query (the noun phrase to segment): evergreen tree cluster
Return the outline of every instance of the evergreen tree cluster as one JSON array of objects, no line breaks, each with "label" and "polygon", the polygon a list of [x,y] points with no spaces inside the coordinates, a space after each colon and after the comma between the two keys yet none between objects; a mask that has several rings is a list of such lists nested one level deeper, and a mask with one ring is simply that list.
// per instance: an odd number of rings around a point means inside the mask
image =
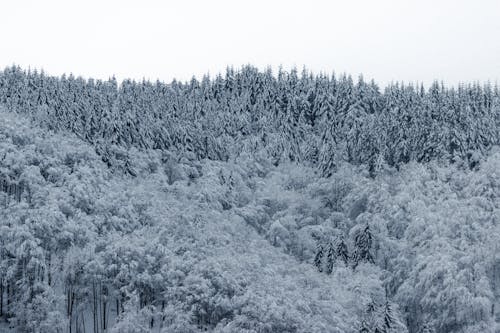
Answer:
[{"label": "evergreen tree cluster", "polygon": [[[330,241],[326,244],[319,242],[317,245],[316,252],[314,258],[314,264],[320,273],[324,271],[328,274],[331,274],[336,263],[341,263],[345,266],[349,266],[350,263],[354,270],[361,262],[374,263],[373,255],[371,254],[373,237],[368,224],[355,234],[354,248],[351,256],[349,253],[348,247],[343,237],[339,237],[334,241]],[[324,257],[326,252],[326,259]]]},{"label": "evergreen tree cluster", "polygon": [[387,333],[396,331],[401,326],[395,313],[394,314],[393,306],[390,302],[386,300],[384,304],[378,304],[375,302],[371,301],[367,306],[365,314],[365,318],[362,322],[361,327],[359,331],[361,333]]},{"label": "evergreen tree cluster", "polygon": [[14,66],[0,72],[0,103],[17,112],[30,114],[50,128],[70,130],[94,146],[105,162],[112,163],[109,146],[114,145],[144,149],[172,149],[191,152],[199,159],[225,160],[244,151],[264,150],[276,165],[285,160],[309,162],[320,169],[325,176],[331,175],[340,161],[367,166],[373,172],[385,164],[395,166],[412,161],[424,162],[436,159],[454,161],[458,158],[468,161],[472,168],[477,162],[477,156],[498,142],[500,91],[497,86],[473,84],[449,88],[435,82],[427,91],[421,86],[393,83],[381,91],[373,81],[368,83],[360,76],[356,83],[349,75],[314,75],[306,70],[274,73],[270,70],[260,71],[250,65],[237,70],[229,67],[225,74],[210,78],[207,74],[200,82],[194,78],[189,82],[174,81],[170,83],[125,80],[120,85],[115,78],[104,81],[70,76],[54,77],[35,71],[26,71]]}]

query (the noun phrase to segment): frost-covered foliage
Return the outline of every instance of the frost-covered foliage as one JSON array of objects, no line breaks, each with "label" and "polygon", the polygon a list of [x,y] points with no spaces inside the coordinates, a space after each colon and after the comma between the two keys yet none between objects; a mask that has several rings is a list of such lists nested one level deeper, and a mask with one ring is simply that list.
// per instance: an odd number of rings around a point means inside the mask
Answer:
[{"label": "frost-covered foliage", "polygon": [[229,67],[224,76],[209,77],[184,83],[176,81],[168,83],[126,80],[119,85],[114,78],[107,81],[77,78],[73,76],[51,77],[35,71],[24,71],[17,67],[10,67],[0,72],[0,104],[6,105],[9,110],[30,115],[50,129],[69,130],[96,147],[96,151],[108,165],[117,165],[133,175],[134,171],[129,169],[129,157],[123,153],[123,147],[134,147],[140,150],[151,149],[165,149],[191,152],[195,157],[225,161],[242,153],[261,151],[276,165],[288,161],[301,161],[319,168],[323,175],[331,175],[342,160],[357,165],[366,164],[373,174],[386,164],[396,166],[412,161],[425,162],[432,160],[466,160],[470,167],[475,167],[478,158],[493,145],[499,144],[499,89],[490,85],[472,85],[449,89],[435,82],[427,91],[420,87],[392,84],[382,92],[374,82],[365,82],[361,76],[355,83],[350,76],[313,75],[306,70],[299,74],[295,69],[288,73],[281,70],[275,75],[269,70],[261,72],[249,65],[237,71]]},{"label": "frost-covered foliage", "polygon": [[279,221],[282,228],[279,246],[302,261],[309,262],[325,275],[345,267],[352,267],[356,272],[373,262],[382,272],[380,278],[384,287],[383,293],[373,300],[378,307],[383,306],[386,299],[397,302],[410,332],[423,332],[425,327],[429,332],[495,332],[495,320],[499,320],[498,303],[500,293],[499,267],[500,205],[500,184],[498,174],[500,167],[500,151],[495,148],[476,170],[459,169],[457,165],[420,164],[410,163],[398,171],[389,168],[374,179],[363,169],[345,165],[339,168],[338,172],[328,179],[311,177],[311,170],[298,166],[281,167],[270,172],[256,192],[255,205],[270,215],[259,220]]},{"label": "frost-covered foliage", "polygon": [[215,79],[172,84],[101,81],[51,77],[10,68],[0,74],[0,102],[8,107],[0,110],[0,317],[21,332],[303,332],[436,332],[497,332],[500,303],[500,224],[500,151],[496,150],[498,89],[474,86],[451,90],[435,85],[428,91],[394,85],[381,94],[374,84],[317,76],[280,73],[277,77],[248,68]]},{"label": "frost-covered foliage", "polygon": [[[266,198],[255,200],[256,193],[263,190],[260,183],[273,182],[276,176],[285,178],[287,172],[246,157],[226,162],[193,159],[188,155],[165,154],[159,150],[145,153],[129,151],[131,164],[138,176],[132,178],[126,173],[111,173],[107,166],[91,148],[75,138],[70,138],[33,128],[29,123],[10,114],[0,113],[0,158],[1,171],[10,182],[24,181],[26,189],[19,195],[2,191],[0,215],[1,316],[21,331],[46,332],[100,332],[105,329],[114,332],[195,332],[201,330],[221,332],[356,332],[363,316],[366,303],[383,296],[382,271],[374,266],[365,266],[359,272],[341,266],[329,275],[317,274],[310,262],[280,249],[279,242],[270,242],[272,231],[292,248],[297,240],[278,235],[282,232],[296,234],[290,227],[272,228],[269,219],[293,203],[280,203],[273,211],[259,203],[273,204]],[[302,238],[312,240],[312,233],[303,233]],[[299,188],[306,184],[295,183]]]}]

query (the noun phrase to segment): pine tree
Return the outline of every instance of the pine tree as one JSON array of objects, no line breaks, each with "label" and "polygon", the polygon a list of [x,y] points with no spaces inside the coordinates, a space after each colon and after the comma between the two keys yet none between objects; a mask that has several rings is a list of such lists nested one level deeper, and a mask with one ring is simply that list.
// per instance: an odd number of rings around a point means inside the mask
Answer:
[{"label": "pine tree", "polygon": [[333,270],[334,263],[336,258],[334,245],[333,244],[332,242],[329,242],[328,247],[327,257],[326,272],[327,274],[331,274]]},{"label": "pine tree", "polygon": [[386,301],[385,305],[384,305],[380,314],[380,318],[377,324],[377,328],[380,333],[389,333],[391,329],[395,327],[396,323],[396,319],[391,305],[389,301]]},{"label": "pine tree", "polygon": [[381,333],[377,331],[377,325],[376,321],[377,317],[377,305],[372,299],[366,306],[365,312],[363,316],[363,319],[360,332],[365,332],[376,333],[374,332]]},{"label": "pine tree", "polygon": [[336,249],[336,258],[340,259],[345,265],[348,265],[349,257],[348,249],[343,237],[341,237],[337,244]]},{"label": "pine tree", "polygon": [[314,260],[314,264],[317,268],[319,272],[322,272],[323,270],[322,263],[323,265],[322,261],[324,254],[324,248],[322,244],[318,244],[317,247],[316,254]]},{"label": "pine tree", "polygon": [[353,261],[353,268],[356,268],[360,262],[365,262],[374,263],[374,259],[371,253],[372,243],[373,238],[368,223],[362,231],[358,231],[355,236],[354,245],[355,247],[354,252],[352,257]]}]

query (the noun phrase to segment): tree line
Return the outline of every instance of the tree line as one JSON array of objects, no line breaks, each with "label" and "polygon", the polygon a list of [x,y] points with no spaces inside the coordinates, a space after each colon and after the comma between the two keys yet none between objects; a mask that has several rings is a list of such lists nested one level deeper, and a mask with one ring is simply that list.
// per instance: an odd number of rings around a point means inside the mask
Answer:
[{"label": "tree line", "polygon": [[120,85],[114,77],[106,81],[70,76],[53,77],[37,71],[26,71],[13,65],[0,72],[0,103],[17,112],[30,114],[43,124],[54,130],[70,130],[86,141],[92,143],[105,162],[113,165],[114,157],[110,144],[141,149],[166,149],[192,152],[198,159],[226,160],[243,152],[265,151],[276,165],[284,161],[301,161],[318,167],[325,176],[330,176],[340,161],[367,166],[373,173],[383,165],[396,166],[412,161],[423,162],[434,160],[455,161],[459,159],[468,161],[470,167],[474,167],[485,150],[498,143],[500,93],[498,86],[471,84],[448,88],[436,81],[427,90],[421,85],[394,83],[382,90],[372,81],[366,83],[361,75],[356,82],[348,75],[315,75],[305,69],[301,73],[296,69],[274,73],[270,69],[262,71],[248,65],[238,70],[229,67],[225,73],[212,78],[206,75],[200,81],[194,78],[188,82],[173,81],[171,83],[124,80]]}]

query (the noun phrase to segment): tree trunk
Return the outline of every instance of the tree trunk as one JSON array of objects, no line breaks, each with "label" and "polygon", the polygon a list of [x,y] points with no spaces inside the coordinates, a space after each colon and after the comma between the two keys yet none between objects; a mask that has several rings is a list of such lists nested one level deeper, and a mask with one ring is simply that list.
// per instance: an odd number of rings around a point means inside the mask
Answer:
[{"label": "tree trunk", "polygon": [[83,333],[86,333],[85,324],[85,312],[82,312],[82,321]]},{"label": "tree trunk", "polygon": [[67,314],[69,322],[69,333],[72,333],[72,324],[73,312],[75,295],[71,287],[70,287],[67,293]]},{"label": "tree trunk", "polygon": [[107,325],[106,318],[106,311],[107,303],[105,299],[103,299],[102,310],[102,322],[103,332],[105,332],[107,327],[105,326]]},{"label": "tree trunk", "polygon": [[92,283],[93,291],[93,305],[92,309],[93,315],[93,323],[94,333],[98,333],[97,316],[97,298],[96,293],[95,282]]},{"label": "tree trunk", "polygon": [[6,313],[6,320],[10,313],[10,309],[11,297],[11,293],[10,282],[7,282],[7,296]]},{"label": "tree trunk", "polygon": [[51,264],[52,259],[51,261],[52,256],[50,250],[47,255],[47,265],[48,281],[48,285],[51,286],[52,284]]},{"label": "tree trunk", "polygon": [[0,282],[0,317],[3,316],[3,299],[4,287],[3,282]]}]

